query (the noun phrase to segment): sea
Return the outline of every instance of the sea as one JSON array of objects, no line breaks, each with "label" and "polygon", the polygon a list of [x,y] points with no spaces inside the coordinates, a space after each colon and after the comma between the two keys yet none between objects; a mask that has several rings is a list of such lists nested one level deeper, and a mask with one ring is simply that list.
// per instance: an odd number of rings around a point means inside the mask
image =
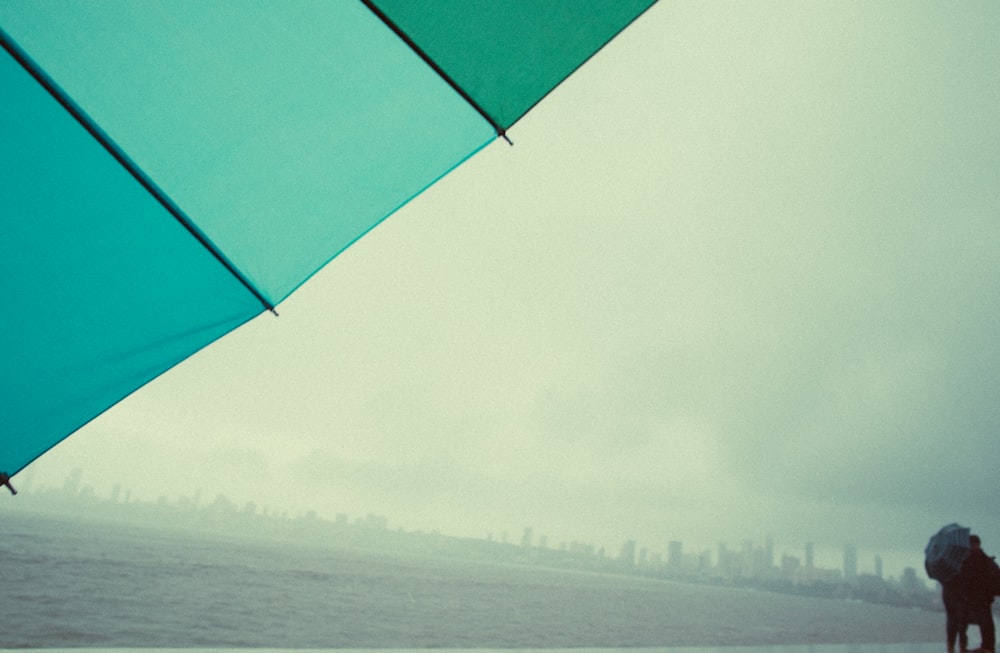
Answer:
[{"label": "sea", "polygon": [[551,651],[555,649],[641,649],[693,653],[934,653],[943,652],[943,615],[934,612],[841,600],[592,572],[349,549],[104,522],[22,512],[0,512],[0,649],[107,650],[314,650],[429,649]]}]

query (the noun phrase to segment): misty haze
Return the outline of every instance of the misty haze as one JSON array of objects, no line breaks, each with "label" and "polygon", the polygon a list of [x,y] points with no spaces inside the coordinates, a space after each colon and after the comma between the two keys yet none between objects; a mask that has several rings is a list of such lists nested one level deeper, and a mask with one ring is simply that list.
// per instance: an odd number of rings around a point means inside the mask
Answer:
[{"label": "misty haze", "polygon": [[[144,382],[35,458],[19,449],[34,424],[63,406],[0,428],[0,465],[19,494],[0,489],[0,648],[455,648],[804,647],[800,653],[941,653],[946,633],[940,586],[923,568],[927,538],[952,521],[973,529],[989,556],[1000,552],[996,443],[1000,425],[1000,38],[1000,2],[766,2],[661,0],[639,16],[506,131],[511,146],[475,114],[470,143],[416,189],[396,198],[342,251],[316,255],[318,270],[270,311],[203,327],[226,334]],[[0,2],[0,28],[37,60],[93,119],[188,213],[230,219],[238,237],[270,233],[252,245],[284,263],[298,253],[278,245],[283,216],[296,210],[324,230],[350,210],[321,194],[343,183],[345,202],[379,187],[393,141],[411,135],[446,150],[465,123],[448,124],[449,90],[424,130],[361,132],[315,119],[270,124],[304,108],[349,105],[326,97],[325,83],[348,77],[382,83],[367,60],[348,67],[323,58],[327,34],[344,28],[323,3],[288,1],[297,11],[247,11],[237,3],[55,2]],[[136,286],[90,249],[111,236],[95,228],[91,243],[62,242],[62,254],[21,236],[49,220],[55,234],[88,221],[34,214],[32,206],[60,195],[46,186],[21,198],[22,179],[39,185],[49,159],[68,156],[58,144],[33,156],[2,156],[18,139],[51,135],[47,129],[10,128],[18,102],[0,100],[0,273],[9,303],[0,331],[0,417],[79,379],[103,392],[103,375],[201,332],[195,326],[134,349],[98,329],[121,354],[95,357],[31,385],[17,381],[35,362],[8,333],[47,335],[55,348],[78,343],[107,310],[130,311],[110,288]],[[72,280],[86,271],[105,283],[90,297],[57,287],[80,333],[29,309],[46,273]],[[0,89],[38,84],[0,49]],[[356,181],[346,182],[331,166],[349,138],[354,144]],[[158,320],[186,318],[190,306],[149,301]],[[421,102],[419,93],[377,103],[389,115]],[[213,54],[216,44],[234,48],[246,75]],[[94,209],[131,215],[124,193]],[[161,71],[158,55],[176,48],[188,54]],[[494,25],[526,31],[500,11]],[[405,45],[387,30],[385,51]],[[11,271],[28,251],[41,258]],[[169,281],[194,269],[174,264]]]},{"label": "misty haze", "polygon": [[629,542],[614,556],[579,543],[550,548],[526,529],[518,543],[453,538],[436,533],[394,531],[377,515],[326,522],[311,514],[297,517],[260,515],[218,500],[206,506],[124,503],[71,491],[73,487],[36,494],[28,508],[0,511],[6,531],[0,547],[5,583],[16,588],[13,604],[0,616],[0,645],[7,647],[124,647],[521,648],[703,646],[927,642],[940,631],[937,596],[909,571],[900,581],[812,567],[773,566],[766,550],[733,552],[713,565],[704,555],[697,563],[685,559],[675,541],[666,560],[636,552]]}]

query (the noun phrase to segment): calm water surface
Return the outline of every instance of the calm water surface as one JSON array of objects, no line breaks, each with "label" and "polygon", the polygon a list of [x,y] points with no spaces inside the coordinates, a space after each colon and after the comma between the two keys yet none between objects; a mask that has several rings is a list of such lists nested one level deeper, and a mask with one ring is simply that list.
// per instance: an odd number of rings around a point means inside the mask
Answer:
[{"label": "calm water surface", "polygon": [[344,649],[495,648],[510,649],[776,646],[799,645],[804,653],[827,653],[820,645],[883,645],[833,649],[829,653],[937,653],[944,617],[935,613],[850,602],[637,578],[335,550],[264,542],[231,541],[128,526],[90,524],[17,513],[0,513],[0,581],[4,590],[0,618],[0,648],[203,648]]}]

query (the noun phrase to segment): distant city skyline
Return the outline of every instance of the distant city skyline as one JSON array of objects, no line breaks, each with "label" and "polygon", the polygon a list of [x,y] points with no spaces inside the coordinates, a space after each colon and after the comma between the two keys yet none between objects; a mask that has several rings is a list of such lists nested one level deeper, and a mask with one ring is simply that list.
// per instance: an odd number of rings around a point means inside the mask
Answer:
[{"label": "distant city skyline", "polygon": [[[813,578],[832,580],[831,571],[848,581],[866,573],[881,578],[900,579],[908,567],[914,568],[921,578],[925,578],[919,559],[897,563],[893,573],[885,574],[883,553],[872,552],[870,568],[863,560],[859,565],[858,544],[846,541],[840,548],[831,545],[819,546],[813,541],[777,546],[773,537],[767,536],[760,547],[753,539],[745,538],[731,545],[729,541],[720,541],[710,548],[684,539],[671,538],[663,542],[643,542],[625,539],[618,549],[603,543],[568,540],[549,534],[533,525],[526,525],[520,535],[514,536],[508,530],[488,531],[482,535],[482,540],[510,543],[518,540],[554,550],[590,549],[609,558],[624,557],[628,549],[637,563],[640,555],[647,561],[662,560],[668,567],[690,569],[706,564],[713,567],[733,565],[758,572],[763,567],[785,570],[790,566],[813,571]],[[154,501],[133,499],[131,490],[120,484],[113,485],[108,493],[102,495],[85,482],[84,471],[75,467],[58,486],[36,485],[30,473],[22,476],[21,494],[11,500],[31,502],[33,493],[45,497],[84,497],[119,505],[151,503],[185,509],[200,509],[214,504],[251,515],[286,518],[311,517],[343,522],[352,520],[348,514],[335,511],[331,514],[314,509],[295,511],[261,505],[251,500],[240,506],[221,493],[211,498],[203,497],[200,488],[188,495],[181,492],[173,498],[162,495]],[[368,513],[356,520],[374,520],[387,526],[394,521],[388,517]],[[816,551],[823,551],[817,558]]]}]

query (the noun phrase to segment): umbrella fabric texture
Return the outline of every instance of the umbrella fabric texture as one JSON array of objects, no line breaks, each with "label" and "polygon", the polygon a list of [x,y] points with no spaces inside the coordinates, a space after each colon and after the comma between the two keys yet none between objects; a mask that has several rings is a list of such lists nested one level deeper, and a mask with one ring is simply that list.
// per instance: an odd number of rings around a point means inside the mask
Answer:
[{"label": "umbrella fabric texture", "polygon": [[127,395],[213,341],[279,303],[350,244],[499,135],[651,5],[654,0],[554,0],[543,3],[475,0],[254,3],[252,12],[241,2],[40,1],[0,4],[0,232],[0,274],[4,280],[6,315],[0,329],[0,358],[5,366],[0,387],[0,470],[11,475]]},{"label": "umbrella fabric texture", "polygon": [[959,572],[969,552],[969,543],[970,529],[953,523],[945,526],[931,537],[925,549],[925,569],[929,577],[945,583],[955,577]]}]

